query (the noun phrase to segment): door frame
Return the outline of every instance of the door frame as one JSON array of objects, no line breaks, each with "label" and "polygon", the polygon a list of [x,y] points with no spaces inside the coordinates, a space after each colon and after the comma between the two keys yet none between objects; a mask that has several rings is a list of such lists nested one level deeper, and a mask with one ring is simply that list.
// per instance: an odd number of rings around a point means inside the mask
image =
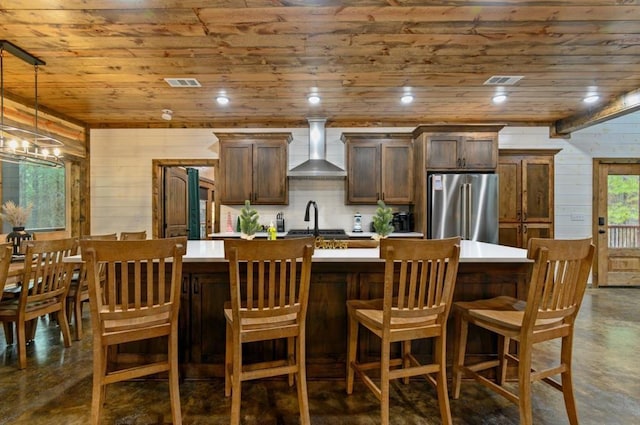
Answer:
[{"label": "door frame", "polygon": [[593,287],[598,287],[600,283],[599,266],[600,252],[601,248],[598,235],[600,228],[598,221],[599,214],[603,202],[607,205],[607,199],[602,199],[602,189],[600,186],[600,174],[602,166],[615,165],[636,164],[640,165],[640,158],[593,158],[592,185],[593,183],[592,208],[592,238],[593,242],[596,247],[596,253],[592,267],[592,283]]},{"label": "door frame", "polygon": [[[157,238],[162,234],[163,214],[163,185],[164,167],[175,167],[179,166],[186,167],[214,167],[214,180],[218,181],[219,163],[219,159],[201,159],[152,159],[152,237]],[[219,190],[215,190],[214,198],[215,204],[215,226],[219,228],[220,213]],[[218,232],[219,229],[214,228],[214,232]]]}]

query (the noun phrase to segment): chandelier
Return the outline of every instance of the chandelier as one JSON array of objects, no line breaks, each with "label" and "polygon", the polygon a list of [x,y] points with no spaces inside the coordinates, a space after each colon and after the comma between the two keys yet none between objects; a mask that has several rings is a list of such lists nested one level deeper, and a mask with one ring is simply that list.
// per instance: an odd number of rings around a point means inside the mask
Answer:
[{"label": "chandelier", "polygon": [[[64,144],[55,138],[40,132],[38,128],[38,67],[46,63],[6,40],[0,40],[0,161],[16,163],[27,162],[43,165],[58,167],[63,165],[61,149]],[[34,129],[27,129],[5,123],[4,108],[5,95],[4,86],[4,57],[5,51],[34,66],[34,91],[35,95],[34,110]]]}]

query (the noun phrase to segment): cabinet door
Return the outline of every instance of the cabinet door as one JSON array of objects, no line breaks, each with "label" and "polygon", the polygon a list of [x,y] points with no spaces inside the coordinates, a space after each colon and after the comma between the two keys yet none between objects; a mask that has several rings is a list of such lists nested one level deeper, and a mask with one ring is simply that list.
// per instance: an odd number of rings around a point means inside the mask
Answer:
[{"label": "cabinet door", "polygon": [[413,202],[413,147],[410,143],[403,143],[383,144],[381,147],[381,175],[382,199],[385,203],[394,204],[409,204]]},{"label": "cabinet door", "polygon": [[494,170],[497,165],[497,136],[482,134],[465,137],[463,140],[463,147],[461,150],[460,161],[462,168],[471,169],[487,169]]},{"label": "cabinet door", "polygon": [[532,238],[554,238],[553,229],[553,224],[549,223],[523,223],[522,228],[522,247],[527,249],[528,240]]},{"label": "cabinet door", "polygon": [[458,169],[461,165],[459,160],[460,158],[458,150],[461,139],[459,136],[443,134],[445,135],[436,135],[430,136],[427,142],[426,157],[426,165],[427,169]]},{"label": "cabinet door", "polygon": [[501,158],[497,168],[499,179],[499,221],[518,222],[521,220],[521,161],[519,158],[507,157]]},{"label": "cabinet door", "polygon": [[285,143],[275,142],[258,142],[254,144],[253,159],[253,198],[251,202],[255,204],[286,204],[288,201],[288,190],[286,174],[287,168],[287,149]]},{"label": "cabinet door", "polygon": [[544,158],[522,159],[522,222],[553,222],[553,184],[549,184],[553,181],[553,167],[552,159]]},{"label": "cabinet door", "polygon": [[514,247],[522,247],[522,228],[520,222],[499,222],[499,244]]},{"label": "cabinet door", "polygon": [[245,200],[252,198],[252,190],[253,184],[252,180],[253,152],[253,143],[235,142],[229,144],[221,143],[220,152],[221,203],[226,204],[244,204]]},{"label": "cabinet door", "polygon": [[228,274],[222,273],[190,274],[190,283],[191,301],[190,305],[182,305],[180,310],[190,311],[190,353],[188,361],[192,363],[211,363],[224,364],[225,346],[219,342],[225,340],[226,321],[224,317],[224,302],[229,299]]},{"label": "cabinet door", "polygon": [[347,152],[348,158],[347,198],[349,203],[356,203],[375,204],[381,196],[380,189],[380,142],[359,142],[357,143],[349,143]]}]

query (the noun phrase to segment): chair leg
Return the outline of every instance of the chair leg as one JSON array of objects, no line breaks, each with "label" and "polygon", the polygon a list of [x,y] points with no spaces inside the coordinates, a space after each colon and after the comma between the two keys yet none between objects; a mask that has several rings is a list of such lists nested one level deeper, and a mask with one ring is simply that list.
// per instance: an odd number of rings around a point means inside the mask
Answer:
[{"label": "chair leg", "polygon": [[225,396],[227,397],[231,396],[231,369],[233,366],[233,351],[232,328],[227,321],[226,327],[225,348],[225,362],[224,366],[225,380]]},{"label": "chair leg", "polygon": [[567,370],[561,374],[561,378],[562,390],[569,422],[572,425],[577,425],[579,423],[573,390],[572,379],[572,335],[570,335],[562,338],[561,357],[561,364],[566,365]]},{"label": "chair leg", "polygon": [[498,385],[503,386],[506,381],[507,370],[508,366],[508,360],[507,356],[509,353],[510,338],[498,334],[498,353],[499,365],[498,370],[496,376],[496,380]]},{"label": "chair leg", "polygon": [[83,332],[82,325],[82,308],[83,302],[77,299],[74,303],[73,315],[74,323],[75,340],[78,341],[82,339]]},{"label": "chair leg", "polygon": [[[290,365],[296,360],[298,354],[296,354],[295,342],[295,338],[287,338],[287,360]],[[294,385],[294,379],[295,373],[290,373],[288,376],[288,382],[290,387]]]},{"label": "chair leg", "polygon": [[300,416],[300,421],[301,425],[310,425],[310,418],[307,387],[306,376],[306,361],[305,340],[304,336],[299,336],[296,340],[296,351],[298,368],[297,375],[297,388]]},{"label": "chair leg", "polygon": [[434,345],[434,363],[439,364],[439,371],[436,377],[437,389],[437,393],[442,423],[444,425],[448,425],[452,424],[452,420],[447,387],[446,364],[446,336],[443,331],[443,336],[435,338]]},{"label": "chair leg", "polygon": [[13,344],[14,340],[14,329],[13,322],[3,322],[4,331],[6,344],[9,345]]},{"label": "chair leg", "polygon": [[57,313],[57,319],[63,336],[64,346],[69,348],[71,345],[71,335],[68,321],[66,313],[66,308],[64,304],[61,309]]},{"label": "chair leg", "polygon": [[455,399],[459,399],[462,376],[462,368],[464,364],[468,331],[468,322],[463,318],[461,313],[457,313],[455,316],[455,323],[457,340],[454,344],[453,363],[452,392],[452,397]]},{"label": "chair leg", "polygon": [[[402,342],[402,350],[403,368],[409,368],[411,365],[410,359],[411,351],[411,340],[407,340]],[[410,378],[411,377],[405,377],[403,380],[404,385],[409,384]]]},{"label": "chair leg", "polygon": [[177,326],[175,326],[175,329],[173,329],[170,337],[168,346],[169,366],[169,385],[172,417],[172,421],[174,425],[182,424],[181,407],[179,387],[179,374],[178,349]]},{"label": "chair leg", "polygon": [[518,380],[519,392],[519,399],[520,425],[533,425],[531,395],[531,382],[530,378],[531,368],[531,357],[532,343],[520,341],[519,350]]},{"label": "chair leg", "polygon": [[232,386],[231,395],[232,399],[231,408],[231,425],[240,425],[241,390],[242,349],[242,345],[239,339],[239,335],[234,332],[232,336],[233,340],[232,345],[233,352],[232,367]]},{"label": "chair leg", "polygon": [[26,352],[26,344],[27,334],[26,323],[23,319],[18,322],[16,322],[17,332],[18,358],[18,369],[25,369],[27,365]]},{"label": "chair leg", "polygon": [[346,390],[347,394],[352,394],[353,390],[354,378],[354,370],[352,366],[356,362],[356,358],[358,341],[358,335],[359,325],[358,321],[349,316],[348,341],[347,352],[346,371],[347,377]]},{"label": "chair leg", "polygon": [[380,398],[381,410],[381,425],[389,425],[389,420],[390,410],[389,406],[390,384],[389,380],[390,360],[390,342],[383,337],[381,350],[380,373],[380,386],[381,394]]},{"label": "chair leg", "polygon": [[[107,368],[106,366],[107,352],[108,352],[106,346],[99,349],[94,349],[93,370],[92,404],[91,411],[91,421],[92,425],[99,425],[101,408],[104,402],[105,394],[105,387],[103,383],[103,377],[105,376]],[[94,340],[94,344],[99,343],[99,341]]]}]

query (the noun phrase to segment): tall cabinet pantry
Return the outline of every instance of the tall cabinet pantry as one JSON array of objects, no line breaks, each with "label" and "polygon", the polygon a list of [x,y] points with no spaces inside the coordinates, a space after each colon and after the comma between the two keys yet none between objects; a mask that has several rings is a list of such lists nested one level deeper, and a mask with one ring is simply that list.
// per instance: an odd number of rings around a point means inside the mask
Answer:
[{"label": "tall cabinet pantry", "polygon": [[526,248],[529,239],[535,237],[554,238],[554,156],[560,151],[556,149],[500,149],[497,170],[499,177],[499,243],[503,245]]}]

